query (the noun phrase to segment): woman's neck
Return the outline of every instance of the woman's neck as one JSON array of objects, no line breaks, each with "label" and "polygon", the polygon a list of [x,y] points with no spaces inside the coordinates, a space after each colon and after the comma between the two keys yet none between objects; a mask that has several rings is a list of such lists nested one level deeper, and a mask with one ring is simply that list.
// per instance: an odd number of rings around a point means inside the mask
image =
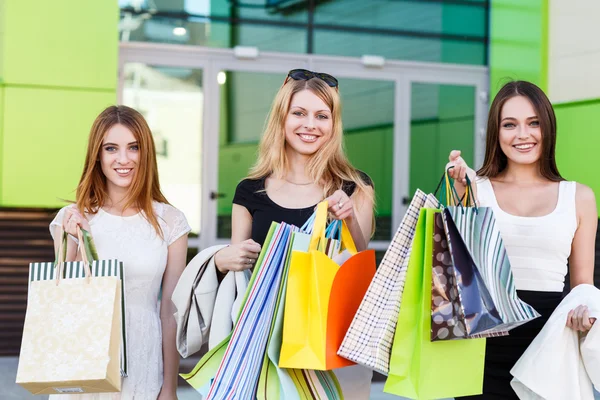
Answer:
[{"label": "woman's neck", "polygon": [[104,206],[104,207],[114,213],[123,214],[132,209],[133,207],[130,206],[126,209],[125,209],[128,191],[128,188],[117,187],[110,184],[107,189],[108,195],[108,200]]},{"label": "woman's neck", "polygon": [[498,177],[501,180],[510,183],[527,184],[534,183],[538,183],[542,181],[546,181],[546,179],[541,175],[539,166],[537,163],[533,164],[517,164],[509,161],[505,170],[500,173]]},{"label": "woman's neck", "polygon": [[307,174],[306,170],[306,166],[310,157],[296,152],[292,150],[288,149],[287,152],[288,168],[283,177],[284,179],[293,183],[302,184],[306,183],[311,181],[311,177]]}]

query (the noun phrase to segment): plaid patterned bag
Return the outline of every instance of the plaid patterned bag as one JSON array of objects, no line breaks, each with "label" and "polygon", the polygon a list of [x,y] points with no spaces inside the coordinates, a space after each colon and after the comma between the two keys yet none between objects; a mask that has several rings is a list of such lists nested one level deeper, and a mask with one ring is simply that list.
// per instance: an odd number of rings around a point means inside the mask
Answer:
[{"label": "plaid patterned bag", "polygon": [[390,354],[400,307],[401,300],[412,243],[419,214],[421,207],[438,208],[438,202],[434,195],[426,195],[423,191],[417,190],[387,251],[375,275],[347,332],[338,354],[343,357],[362,365],[369,367],[384,375],[388,375]]}]

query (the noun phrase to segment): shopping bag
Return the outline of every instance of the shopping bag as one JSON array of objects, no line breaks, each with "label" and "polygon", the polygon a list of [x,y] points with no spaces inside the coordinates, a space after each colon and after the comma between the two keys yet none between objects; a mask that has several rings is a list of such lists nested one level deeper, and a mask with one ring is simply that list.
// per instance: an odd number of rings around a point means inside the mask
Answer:
[{"label": "shopping bag", "polygon": [[[303,226],[303,232],[293,232],[287,259],[279,290],[274,319],[267,347],[267,352],[263,365],[257,393],[257,400],[299,400],[311,398],[317,398],[327,400],[343,400],[343,395],[334,371],[325,371],[279,368],[277,365],[281,350],[283,326],[283,316],[287,283],[287,279],[291,258],[292,251],[308,251],[310,244],[310,237]],[[328,228],[327,235],[336,236],[335,232]],[[332,223],[330,227],[336,224]]]},{"label": "shopping bag", "polygon": [[216,399],[227,398],[235,394],[236,398],[255,398],[266,347],[266,344],[272,321],[277,291],[280,282],[291,233],[295,228],[290,225],[273,223],[266,238],[242,304],[237,321],[231,335],[204,356],[189,374],[181,374],[186,381],[207,399]]},{"label": "shopping bag", "polygon": [[[120,355],[120,372],[122,377],[127,377],[127,355],[126,324],[125,320],[126,316],[125,310],[126,304],[125,279],[123,263],[116,259],[109,259],[99,260],[98,254],[92,237],[88,232],[82,229],[81,231],[82,241],[80,241],[82,247],[80,251],[85,251],[87,259],[90,263],[91,274],[95,277],[106,276],[112,276],[119,279],[121,288],[120,287],[121,325],[120,330],[121,334]],[[29,267],[29,290],[33,281],[52,280],[56,279],[55,273],[56,273],[55,263],[50,262],[31,263]],[[84,262],[65,262],[62,268],[62,274],[61,279],[83,278],[85,274]],[[66,243],[65,241],[62,252],[66,251]],[[63,241],[67,240],[63,233]]]},{"label": "shopping bag", "polygon": [[439,203],[433,195],[426,195],[422,190],[417,190],[400,225],[397,230],[369,287],[354,317],[338,352],[340,356],[373,369],[384,375],[388,375],[390,354],[400,308],[400,300],[402,296],[411,249],[419,212],[422,207],[437,208]]},{"label": "shopping bag", "polygon": [[420,212],[415,232],[401,305],[391,353],[389,374],[384,388],[384,392],[416,399],[429,399],[482,394],[485,347],[485,339],[480,339],[430,342],[431,318],[431,290],[434,216],[439,210],[424,208]]},{"label": "shopping bag", "polygon": [[[64,257],[67,237],[63,232],[63,238],[58,253],[57,272],[45,270],[46,274],[54,273],[55,279],[35,279],[30,282],[27,306],[16,382],[33,394],[88,393],[119,392],[121,388],[121,378],[119,362],[121,335],[121,280],[115,276],[92,275],[85,251],[81,251],[83,262],[71,263],[71,272],[83,269],[83,276],[63,279]],[[108,261],[103,265],[107,268],[117,268]],[[83,243],[83,235],[79,232],[79,241]],[[31,268],[35,273],[41,269]]]},{"label": "shopping bag", "polygon": [[[532,320],[540,316],[535,309],[521,300],[517,294],[510,263],[502,238],[491,207],[447,207],[443,215],[446,225],[450,226],[449,221],[451,219],[457,230],[472,260],[477,267],[496,307],[503,323],[490,330],[492,332],[505,332]],[[472,185],[467,177],[467,185]]]},{"label": "shopping bag", "polygon": [[342,251],[345,247],[352,256],[340,266],[319,249],[319,243],[324,243],[327,213],[327,202],[323,202],[318,205],[315,223],[308,252],[293,251],[287,284],[282,344],[279,362],[279,368],[289,368],[323,370],[329,370],[355,364],[353,362],[337,355],[338,350],[356,311],[375,273],[375,254],[373,250],[368,250],[358,253],[347,226],[343,222],[341,232]]},{"label": "shopping bag", "polygon": [[493,332],[493,328],[500,326],[503,322],[493,302],[490,294],[479,272],[452,221],[442,217],[443,213],[436,213],[435,217],[431,311],[432,326],[431,333],[431,340],[443,340],[473,338],[506,335],[506,331]]}]

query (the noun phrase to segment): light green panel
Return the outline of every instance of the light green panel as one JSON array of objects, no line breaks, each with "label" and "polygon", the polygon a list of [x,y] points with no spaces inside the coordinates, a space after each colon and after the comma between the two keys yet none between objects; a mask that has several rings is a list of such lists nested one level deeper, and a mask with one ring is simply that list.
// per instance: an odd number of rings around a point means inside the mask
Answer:
[{"label": "light green panel", "polygon": [[225,196],[218,200],[218,215],[227,215],[231,213],[232,200],[238,183],[247,176],[250,168],[255,163],[256,159],[257,144],[247,144],[243,145],[235,145],[222,147],[219,152],[219,167],[218,192]]},{"label": "light green panel", "polygon": [[[3,124],[4,118],[4,90],[5,90],[2,84],[0,82],[0,155],[4,154],[3,153],[3,128],[4,122]],[[1,160],[2,159],[0,156],[0,180],[2,176],[3,166]],[[2,197],[2,186],[0,183],[0,200]],[[1,179],[0,182],[1,184]]]},{"label": "light green panel", "polygon": [[554,106],[558,123],[557,149],[556,154],[558,167],[561,174],[566,180],[573,180],[591,187],[596,195],[598,208],[600,213],[600,181],[597,163],[600,146],[600,127],[597,122],[597,117],[600,113],[600,99],[592,102],[562,104]]},{"label": "light green panel", "polygon": [[[5,26],[6,15],[5,8],[5,4],[6,0],[0,0],[0,83],[4,82],[4,65],[3,56],[4,52]],[[1,113],[1,107],[0,110]]]},{"label": "light green panel", "polygon": [[0,0],[0,4],[4,1],[4,51],[0,55],[0,62],[4,64],[4,81],[10,84],[66,87],[115,89],[117,84],[118,28],[119,9],[117,0],[92,1],[70,0],[53,0],[49,1],[29,0]]},{"label": "light green panel", "polygon": [[345,141],[346,153],[350,161],[354,167],[368,174],[374,183],[376,192],[376,200],[377,214],[380,216],[387,216],[391,215],[392,205],[392,183],[393,169],[392,165],[393,149],[393,128],[390,126],[382,128],[362,131],[359,133],[353,133],[345,135]]},{"label": "light green panel", "polygon": [[526,2],[519,0],[492,0],[491,5],[490,47],[489,51],[490,57],[490,85],[491,99],[508,80],[525,80],[533,82],[545,90],[547,85],[546,79],[547,75],[548,53],[547,31],[548,13],[547,0],[530,0]]},{"label": "light green panel", "polygon": [[115,92],[87,92],[79,90],[55,90],[5,87],[4,102],[2,176],[1,205],[7,207],[57,207],[65,204],[60,199],[74,200],[76,187],[82,171],[89,131],[96,116],[107,106],[115,103]]}]

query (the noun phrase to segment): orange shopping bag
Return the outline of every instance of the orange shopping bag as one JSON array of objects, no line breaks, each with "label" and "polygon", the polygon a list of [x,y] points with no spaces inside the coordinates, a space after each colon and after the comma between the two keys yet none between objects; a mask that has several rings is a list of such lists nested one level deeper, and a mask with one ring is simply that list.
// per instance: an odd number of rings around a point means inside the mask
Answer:
[{"label": "orange shopping bag", "polygon": [[375,273],[376,265],[374,249],[357,252],[354,242],[345,222],[342,223],[341,238],[341,249],[346,249],[352,256],[340,266],[324,252],[327,211],[327,202],[321,202],[318,207],[308,252],[293,251],[288,276],[284,314],[282,344],[279,362],[279,368],[327,370],[353,365],[354,363],[337,355],[338,350],[357,310]]}]

